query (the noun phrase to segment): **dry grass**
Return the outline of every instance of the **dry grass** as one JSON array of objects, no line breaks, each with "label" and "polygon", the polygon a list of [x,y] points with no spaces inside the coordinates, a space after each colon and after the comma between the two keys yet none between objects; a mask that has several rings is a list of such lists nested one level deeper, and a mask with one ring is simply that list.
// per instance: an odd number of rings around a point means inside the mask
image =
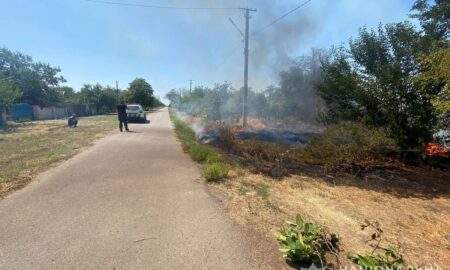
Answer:
[{"label": "dry grass", "polygon": [[81,148],[89,145],[95,140],[104,136],[112,131],[117,125],[116,116],[110,115],[106,116],[98,116],[81,118],[77,128],[68,128],[65,120],[57,120],[39,121],[19,123],[13,123],[5,130],[0,129],[0,196],[4,196],[9,192],[25,185],[38,173],[53,165],[59,161],[67,159],[73,155]]},{"label": "dry grass", "polygon": [[[360,231],[359,226],[365,219],[378,220],[385,232],[385,240],[395,245],[399,244],[408,262],[419,266],[440,265],[443,270],[450,266],[450,240],[445,239],[450,233],[450,173],[428,171],[424,183],[410,176],[423,177],[419,172],[403,172],[394,179],[386,180],[379,176],[369,176],[364,179],[347,176],[331,176],[308,174],[292,176],[280,181],[276,181],[264,176],[241,171],[221,184],[210,184],[211,188],[224,198],[227,210],[242,225],[275,241],[273,234],[287,219],[292,219],[298,212],[307,220],[325,224],[331,231],[340,235],[344,251],[341,259],[344,264],[352,265],[345,257],[345,253],[350,251],[363,252],[370,250],[365,242],[369,237],[366,232]],[[279,253],[275,245],[271,245],[266,252]],[[278,268],[288,268],[287,264],[281,263]],[[439,183],[435,186],[425,184],[433,181]],[[384,188],[392,183],[390,190]]]}]

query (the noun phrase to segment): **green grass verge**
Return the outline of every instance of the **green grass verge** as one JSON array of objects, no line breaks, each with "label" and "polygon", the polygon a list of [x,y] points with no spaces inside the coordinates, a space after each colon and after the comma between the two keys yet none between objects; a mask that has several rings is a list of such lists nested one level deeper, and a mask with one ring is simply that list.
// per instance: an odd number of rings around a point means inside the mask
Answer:
[{"label": "green grass verge", "polygon": [[170,117],[174,125],[177,136],[180,140],[182,144],[183,148],[191,157],[195,161],[202,165],[202,174],[207,182],[215,181],[219,181],[227,177],[229,170],[229,166],[222,158],[219,153],[217,149],[208,145],[204,145],[197,142],[194,131],[190,127],[190,126],[178,118],[172,110],[173,109],[169,109]]},{"label": "green grass verge", "polygon": [[75,154],[78,149],[89,145],[95,140],[108,134],[117,127],[117,115],[104,115],[106,116],[81,117],[77,128],[67,128],[67,120],[54,120],[17,123],[11,122],[7,129],[0,129],[0,197],[6,194],[10,191],[21,187],[28,183],[37,173],[46,169],[59,161],[67,159]]}]

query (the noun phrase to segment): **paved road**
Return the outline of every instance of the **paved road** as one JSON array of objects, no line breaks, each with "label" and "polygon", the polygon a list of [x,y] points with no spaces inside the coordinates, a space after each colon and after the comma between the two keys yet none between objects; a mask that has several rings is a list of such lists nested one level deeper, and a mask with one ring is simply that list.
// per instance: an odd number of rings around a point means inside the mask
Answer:
[{"label": "paved road", "polygon": [[240,230],[226,215],[201,179],[197,166],[183,153],[171,127],[167,109],[163,109],[150,116],[151,124],[131,125],[132,133],[119,133],[106,137],[87,150],[41,176],[28,186],[0,201],[0,269],[163,269],[259,269],[249,251],[251,247]]}]

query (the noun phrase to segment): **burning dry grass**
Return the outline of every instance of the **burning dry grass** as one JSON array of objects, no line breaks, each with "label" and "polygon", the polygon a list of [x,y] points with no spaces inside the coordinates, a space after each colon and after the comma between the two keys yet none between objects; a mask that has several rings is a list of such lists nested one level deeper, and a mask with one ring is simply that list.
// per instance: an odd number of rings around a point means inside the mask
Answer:
[{"label": "burning dry grass", "polygon": [[173,123],[175,127],[176,133],[182,144],[184,150],[190,155],[193,160],[198,162],[202,164],[202,173],[204,177],[207,182],[214,181],[219,181],[227,177],[229,170],[229,166],[223,160],[221,156],[216,149],[211,146],[207,145],[203,145],[197,142],[196,137],[194,132],[188,124],[178,118],[172,110],[170,110],[170,116]]},{"label": "burning dry grass", "polygon": [[[323,133],[309,136],[309,144],[295,146],[278,143],[273,143],[255,139],[241,140],[231,126],[219,125],[217,129],[219,137],[211,143],[222,149],[234,159],[238,159],[240,164],[244,164],[256,173],[261,173],[275,178],[279,178],[293,174],[301,173],[306,165],[320,165],[327,172],[346,172],[354,174],[363,174],[381,168],[390,168],[402,166],[400,162],[394,158],[398,151],[395,145],[395,141],[389,138],[383,130],[367,127],[358,123],[343,123],[328,127]],[[299,132],[298,136],[305,136]]]},{"label": "burning dry grass", "polygon": [[104,136],[116,128],[117,121],[115,116],[98,116],[81,118],[77,128],[68,128],[65,120],[58,120],[40,121],[20,123],[14,123],[5,130],[0,130],[0,197],[6,194],[10,191],[21,187],[25,185],[39,172],[45,169],[59,161],[67,159],[74,154],[81,148],[91,144],[94,140]]},{"label": "burning dry grass", "polygon": [[[363,252],[370,250],[365,240],[370,239],[366,232],[360,231],[359,226],[365,219],[380,221],[387,242],[400,246],[408,262],[420,266],[438,265],[445,269],[450,265],[450,193],[449,173],[435,172],[429,173],[427,178],[414,182],[403,175],[397,175],[396,179],[385,180],[375,176],[361,179],[348,176],[334,177],[319,176],[321,172],[292,176],[280,181],[274,181],[262,175],[240,172],[222,184],[209,185],[221,196],[225,196],[226,209],[239,223],[275,241],[273,234],[283,223],[285,219],[290,219],[299,213],[308,220],[325,224],[331,231],[340,235],[344,251],[341,260],[348,265],[352,264],[345,257],[345,253],[350,251]],[[424,194],[428,181],[437,181],[441,186],[430,186],[428,192]],[[275,254],[279,253],[275,244],[268,247]],[[383,189],[393,182],[391,189]],[[282,262],[279,267],[287,267]]]}]

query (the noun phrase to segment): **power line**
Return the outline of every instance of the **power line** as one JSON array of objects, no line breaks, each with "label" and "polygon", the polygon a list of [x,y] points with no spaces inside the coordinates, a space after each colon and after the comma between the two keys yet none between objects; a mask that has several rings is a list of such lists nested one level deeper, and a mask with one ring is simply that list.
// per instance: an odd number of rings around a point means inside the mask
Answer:
[{"label": "power line", "polygon": [[229,20],[239,33],[244,37],[245,37],[245,36],[239,28],[231,18],[229,18]]},{"label": "power line", "polygon": [[167,9],[188,10],[238,10],[243,8],[233,7],[197,7],[175,6],[167,6],[151,5],[135,3],[129,3],[119,2],[100,0],[84,0],[86,1],[101,4],[117,5],[124,6],[128,6],[143,7],[148,8]]},{"label": "power line", "polygon": [[276,19],[267,25],[261,28],[255,32],[251,35],[252,37],[261,33],[265,30],[273,25],[286,17],[292,13],[296,11],[306,5],[313,0],[308,0],[286,13]]}]

